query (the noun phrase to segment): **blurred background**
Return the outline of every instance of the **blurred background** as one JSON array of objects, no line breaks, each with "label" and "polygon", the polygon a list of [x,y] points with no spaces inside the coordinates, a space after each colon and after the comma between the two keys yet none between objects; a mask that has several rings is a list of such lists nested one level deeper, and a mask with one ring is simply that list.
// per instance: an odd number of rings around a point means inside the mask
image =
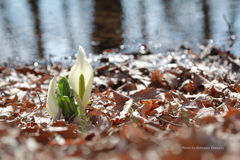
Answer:
[{"label": "blurred background", "polygon": [[64,56],[72,56],[78,49],[78,44],[82,45],[87,53],[100,54],[104,50],[110,48],[116,48],[120,49],[124,52],[134,52],[138,51],[141,44],[146,44],[152,52],[161,52],[170,48],[175,48],[184,45],[193,49],[199,49],[202,45],[211,41],[214,45],[225,46],[229,45],[229,39],[233,34],[235,37],[235,41],[232,52],[236,55],[240,55],[240,0],[139,0],[0,0],[0,59],[5,60],[12,58],[27,60],[42,59],[50,57],[60,58]]}]

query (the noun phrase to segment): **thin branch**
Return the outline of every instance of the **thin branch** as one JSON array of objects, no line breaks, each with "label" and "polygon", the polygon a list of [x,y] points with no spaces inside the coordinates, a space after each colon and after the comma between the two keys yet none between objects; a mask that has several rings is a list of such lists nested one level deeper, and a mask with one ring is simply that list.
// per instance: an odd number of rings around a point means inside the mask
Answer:
[{"label": "thin branch", "polygon": [[178,127],[182,127],[184,126],[171,122],[166,120],[160,117],[156,117],[156,118],[165,122],[173,125]]},{"label": "thin branch", "polygon": [[233,32],[232,32],[231,28],[232,28],[231,24],[229,23],[225,15],[223,15],[223,17],[225,21],[228,26],[228,30],[230,35],[231,36]]},{"label": "thin branch", "polygon": [[42,116],[42,107],[43,109],[42,103],[40,98],[40,94],[39,96],[38,91],[36,91],[38,97],[40,102],[40,111],[39,116]]},{"label": "thin branch", "polygon": [[228,31],[230,38],[229,40],[231,41],[227,51],[229,54],[232,49],[233,44],[234,45],[235,40],[235,36],[233,30],[232,32],[232,27],[230,23],[228,21],[225,15],[223,15],[223,17],[225,21],[228,26]]},{"label": "thin branch", "polygon": [[67,123],[71,122],[69,121],[79,112],[76,112],[68,119]]}]

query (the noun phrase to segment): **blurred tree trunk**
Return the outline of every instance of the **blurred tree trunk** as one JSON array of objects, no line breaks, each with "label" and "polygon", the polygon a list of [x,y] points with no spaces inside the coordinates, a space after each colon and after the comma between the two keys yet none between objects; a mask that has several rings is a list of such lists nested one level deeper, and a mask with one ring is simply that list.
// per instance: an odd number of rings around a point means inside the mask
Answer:
[{"label": "blurred tree trunk", "polygon": [[94,31],[92,35],[92,40],[99,43],[99,45],[94,46],[94,52],[100,52],[108,48],[115,48],[119,47],[122,43],[122,34],[121,28],[122,28],[121,24],[122,16],[122,8],[120,0],[95,0],[95,5],[94,7],[95,11],[94,15],[95,19],[93,23],[93,26],[95,26]]}]

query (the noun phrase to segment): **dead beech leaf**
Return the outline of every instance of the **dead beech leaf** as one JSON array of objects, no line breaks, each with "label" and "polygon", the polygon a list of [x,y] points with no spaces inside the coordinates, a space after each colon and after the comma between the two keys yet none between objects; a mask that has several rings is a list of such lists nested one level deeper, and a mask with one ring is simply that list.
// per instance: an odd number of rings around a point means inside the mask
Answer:
[{"label": "dead beech leaf", "polygon": [[202,104],[206,107],[213,107],[213,97],[211,96],[207,96],[206,94],[202,94],[198,96],[195,98],[195,101],[198,101],[196,100],[201,101]]},{"label": "dead beech leaf", "polygon": [[187,109],[199,109],[205,107],[201,101],[199,100],[194,100],[192,101],[186,101],[182,103],[182,106]]},{"label": "dead beech leaf", "polygon": [[207,108],[203,107],[205,108],[201,108],[198,112],[196,116],[197,117],[200,119],[206,117],[210,116],[214,116],[215,112],[214,108],[210,107]]},{"label": "dead beech leaf", "polygon": [[207,94],[216,98],[219,98],[223,96],[225,94],[221,91],[220,91],[213,86],[209,87],[211,88],[205,88],[204,92],[202,93]]},{"label": "dead beech leaf", "polygon": [[13,95],[7,99],[5,103],[16,103],[18,101],[18,97],[16,93],[15,96]]},{"label": "dead beech leaf", "polygon": [[0,107],[0,119],[4,119],[10,117],[12,115],[13,111],[13,107],[12,106],[8,106],[5,108]]},{"label": "dead beech leaf", "polygon": [[1,73],[3,69],[4,70],[8,67],[4,66],[0,66],[0,69]]},{"label": "dead beech leaf", "polygon": [[161,112],[161,108],[159,108],[159,105],[155,103],[156,104],[151,105],[151,107],[144,113],[149,116],[154,116],[152,115],[158,114],[158,110],[156,109],[160,109],[159,112],[160,110],[160,114]]},{"label": "dead beech leaf", "polygon": [[108,72],[109,67],[110,69],[110,64],[109,63],[105,65],[96,69],[96,71],[98,75],[105,75],[106,73],[107,72]]},{"label": "dead beech leaf", "polygon": [[[103,138],[99,140],[98,141],[98,142],[93,145],[91,145],[91,149],[97,152],[102,152],[100,151],[106,152],[104,151],[112,150],[117,146],[120,141],[119,137],[115,136],[108,136],[110,137]],[[121,157],[122,159],[122,156]]]},{"label": "dead beech leaf", "polygon": [[118,125],[122,123],[124,119],[123,118],[115,117],[116,118],[112,118],[111,121],[113,126]]},{"label": "dead beech leaf", "polygon": [[[198,110],[182,109],[182,114],[184,114],[185,116],[185,118],[191,118],[191,119],[195,117],[198,111]],[[183,116],[184,115],[182,115],[182,116]]]},{"label": "dead beech leaf", "polygon": [[112,90],[116,104],[116,108],[115,106],[114,109],[122,111],[123,109],[123,107],[126,101],[128,101],[130,98],[120,94],[121,93],[115,92],[117,91]]},{"label": "dead beech leaf", "polygon": [[79,129],[79,126],[75,124],[68,124],[67,126],[67,130],[61,130],[57,132],[57,133],[63,137],[63,138],[67,140],[67,139],[71,139],[73,140],[79,137],[80,137],[81,133],[80,135],[80,132],[76,131]]},{"label": "dead beech leaf", "polygon": [[60,127],[67,126],[66,121],[64,120],[58,120],[50,126],[55,127]]},{"label": "dead beech leaf", "polygon": [[93,125],[96,125],[98,122],[98,116],[100,115],[105,116],[105,114],[101,112],[101,110],[91,106],[92,107],[90,107],[87,109],[89,113],[90,119]]},{"label": "dead beech leaf", "polygon": [[34,125],[32,122],[31,124],[29,124],[21,129],[21,135],[22,135],[35,138],[35,140],[39,143],[46,145],[52,138],[53,140],[54,134],[53,132],[44,131],[42,127],[38,125]]},{"label": "dead beech leaf", "polygon": [[179,130],[174,127],[178,127],[182,127],[183,126],[174,122],[177,118],[176,116],[173,116],[169,114],[164,113],[166,114],[155,115],[158,120],[160,125],[159,124],[159,128],[162,130],[165,130],[167,127],[172,126],[173,126],[173,128],[170,129],[173,129],[174,128],[174,130]]},{"label": "dead beech leaf", "polygon": [[194,73],[193,76],[193,81],[192,79],[193,83],[193,87],[196,89],[200,86],[206,84],[204,85],[210,84],[210,81],[204,77],[198,74]]},{"label": "dead beech leaf", "polygon": [[225,102],[223,103],[217,107],[216,106],[217,111],[223,113],[227,113],[229,110]]},{"label": "dead beech leaf", "polygon": [[170,89],[167,83],[164,79],[164,77],[163,73],[160,74],[158,70],[156,70],[152,73],[151,82],[149,85],[149,87],[163,88],[168,90]]},{"label": "dead beech leaf", "polygon": [[225,90],[228,86],[222,83],[215,83],[214,86],[215,90],[219,92],[223,92],[224,90],[224,88]]},{"label": "dead beech leaf", "polygon": [[124,84],[117,89],[117,90],[130,91],[138,89],[137,88],[136,84],[132,82],[128,82]]},{"label": "dead beech leaf", "polygon": [[37,82],[41,84],[43,83],[47,80],[49,79],[50,75],[51,74],[47,74],[43,76],[43,77]]},{"label": "dead beech leaf", "polygon": [[4,98],[0,98],[0,106],[3,106],[5,103],[6,99]]},{"label": "dead beech leaf", "polygon": [[154,144],[152,141],[149,141],[149,134],[147,134],[147,132],[140,128],[131,126],[124,125],[122,128],[121,132],[122,136],[134,145],[135,145],[136,148],[140,150],[143,150],[150,146]]},{"label": "dead beech leaf", "polygon": [[21,124],[21,119],[18,117],[14,117],[12,113],[12,117],[11,115],[10,117],[5,119],[6,124],[7,124],[12,127],[19,127],[20,122]]},{"label": "dead beech leaf", "polygon": [[146,117],[146,111],[150,109],[151,107],[151,105],[144,103],[146,104],[144,104],[139,108],[137,110],[142,117]]},{"label": "dead beech leaf", "polygon": [[126,116],[127,115],[128,115],[133,103],[133,100],[131,99],[127,101],[126,101],[124,105],[123,109],[120,113],[120,118],[125,118]]},{"label": "dead beech leaf", "polygon": [[8,83],[5,81],[0,81],[0,87],[3,87],[7,85]]},{"label": "dead beech leaf", "polygon": [[69,139],[74,139],[79,137],[80,135],[81,137],[81,133],[77,131],[79,128],[79,126],[75,124],[68,124],[63,120],[57,120],[56,122],[49,127],[47,129],[48,132],[56,133],[58,134],[66,140]]},{"label": "dead beech leaf", "polygon": [[141,90],[137,92],[135,92],[132,96],[132,98],[137,99],[154,99],[157,95],[157,90],[154,88],[146,88],[148,89]]},{"label": "dead beech leaf", "polygon": [[24,105],[24,107],[31,108],[33,108],[37,106],[35,103],[30,102],[29,98],[28,101],[27,99]]},{"label": "dead beech leaf", "polygon": [[144,129],[149,132],[153,134],[159,133],[161,130],[158,128],[152,125],[148,124],[144,124],[143,126],[143,130]]},{"label": "dead beech leaf", "polygon": [[18,93],[20,90],[21,89],[16,88],[12,88],[8,91],[10,91],[10,96],[11,96]]},{"label": "dead beech leaf", "polygon": [[106,93],[96,93],[92,98],[93,104],[96,105],[102,105],[106,107],[107,106],[113,106],[114,104],[114,98],[113,98],[108,95],[110,95],[110,91],[108,94],[107,92],[109,91],[106,91]]},{"label": "dead beech leaf", "polygon": [[205,116],[207,117],[203,117],[198,121],[201,126],[208,124],[214,123],[218,122],[217,118],[214,116]]},{"label": "dead beech leaf", "polygon": [[21,68],[15,68],[17,72],[22,73],[22,74],[27,75],[27,73],[31,73],[37,76],[38,75],[44,76],[45,73],[41,72],[36,72],[35,70],[28,67],[25,67]]},{"label": "dead beech leaf", "polygon": [[181,89],[185,91],[190,93],[191,94],[195,93],[197,91],[194,86],[193,83],[193,81],[187,80],[185,81],[184,81],[181,87]]},{"label": "dead beech leaf", "polygon": [[228,111],[230,112],[226,112],[228,113],[223,117],[226,118],[233,117],[237,117],[239,120],[240,116],[240,110],[238,109],[233,108]]},{"label": "dead beech leaf", "polygon": [[236,84],[236,90],[239,94],[240,93],[240,82]]},{"label": "dead beech leaf", "polygon": [[165,80],[170,88],[173,89],[177,88],[179,85],[180,84],[177,76],[169,72],[165,72],[163,75],[164,80]]},{"label": "dead beech leaf", "polygon": [[107,132],[112,126],[112,123],[108,117],[102,115],[98,115],[97,118],[97,125],[96,126],[97,128],[100,132],[101,133]]},{"label": "dead beech leaf", "polygon": [[35,123],[40,124],[45,123],[46,124],[50,124],[51,122],[51,118],[47,117],[43,117],[37,116],[34,115],[34,119]]}]

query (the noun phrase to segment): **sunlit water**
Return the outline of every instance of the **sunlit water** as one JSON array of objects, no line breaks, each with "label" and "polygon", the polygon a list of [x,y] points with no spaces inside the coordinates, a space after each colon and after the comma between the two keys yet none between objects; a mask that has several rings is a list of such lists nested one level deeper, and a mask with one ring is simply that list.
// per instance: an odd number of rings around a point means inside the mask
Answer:
[{"label": "sunlit water", "polygon": [[[79,44],[83,46],[87,53],[101,53],[104,49],[111,48],[119,48],[126,52],[133,52],[138,51],[141,44],[147,44],[150,50],[154,52],[162,52],[167,49],[174,48],[184,45],[196,50],[203,44],[208,43],[209,39],[213,41],[214,45],[228,47],[229,43],[229,39],[231,35],[235,35],[235,41],[232,51],[235,55],[240,55],[240,1],[236,0],[137,0],[67,0],[0,0],[0,51],[1,61],[5,61],[10,58],[26,61],[32,61],[36,59],[51,58],[59,59],[62,57],[72,57],[77,50]],[[231,27],[229,31],[228,22]]]}]

